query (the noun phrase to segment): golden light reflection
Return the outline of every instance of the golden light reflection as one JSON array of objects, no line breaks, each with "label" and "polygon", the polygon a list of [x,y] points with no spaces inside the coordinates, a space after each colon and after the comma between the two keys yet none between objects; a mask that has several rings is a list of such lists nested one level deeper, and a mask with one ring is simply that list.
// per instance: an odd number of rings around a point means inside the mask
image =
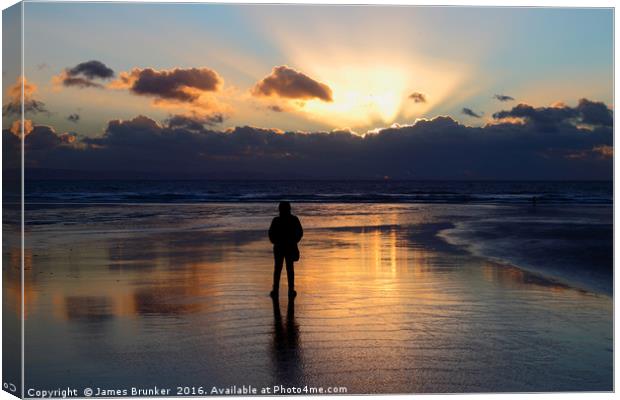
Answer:
[{"label": "golden light reflection", "polygon": [[523,289],[534,286],[548,291],[552,293],[560,293],[564,295],[569,295],[574,294],[579,295],[580,291],[574,289],[567,285],[540,276],[512,266],[487,263],[482,265],[482,274],[485,280],[499,284],[504,287],[517,288]]},{"label": "golden light reflection", "polygon": [[[309,292],[322,291],[329,289],[338,291],[345,290],[350,297],[392,292],[407,291],[404,287],[421,278],[429,279],[433,272],[428,268],[430,261],[428,252],[421,248],[412,248],[400,243],[399,233],[396,227],[367,227],[348,231],[340,231],[332,237],[323,238],[328,242],[333,241],[335,248],[323,248],[304,250],[306,255],[303,262],[300,266],[302,282],[317,286],[306,288]],[[317,272],[320,267],[322,279],[316,280],[311,276]],[[420,292],[416,295],[428,296],[428,293]],[[410,277],[410,280],[401,280],[405,276]],[[359,286],[350,283],[359,281]],[[308,240],[312,240],[312,236],[308,236]],[[444,295],[436,293],[439,297]]]},{"label": "golden light reflection", "polygon": [[[240,246],[215,244],[171,250],[169,237],[161,241],[152,241],[148,249],[138,246],[132,241],[112,241],[105,252],[98,246],[86,246],[68,252],[62,251],[55,252],[53,257],[38,260],[38,270],[46,272],[41,276],[50,287],[46,289],[56,317],[63,320],[104,321],[110,316],[133,318],[148,315],[178,315],[194,313],[225,306],[220,300],[236,290],[239,284],[268,288],[270,284],[272,263],[268,242],[261,240]],[[360,227],[328,234],[309,231],[304,244],[302,261],[298,266],[298,289],[307,293],[343,292],[348,297],[357,298],[365,296],[381,299],[381,294],[390,295],[384,299],[388,307],[399,294],[408,292],[408,286],[429,279],[433,273],[429,266],[429,255],[425,250],[402,245],[397,228],[387,227]],[[426,289],[415,294],[417,298],[447,298],[444,292]],[[258,261],[264,268],[252,268],[255,262],[251,254],[261,254]],[[86,262],[95,262],[99,267],[86,268]],[[412,277],[410,281],[401,279],[404,275]],[[312,245],[313,241],[324,243],[317,246]],[[67,271],[57,269],[61,264]],[[53,268],[55,275],[48,274]]]},{"label": "golden light reflection", "polygon": [[[10,247],[4,256],[3,264],[7,266],[3,270],[4,285],[3,290],[3,300],[13,312],[19,315],[21,310],[22,288],[22,277],[21,273],[22,267],[21,263],[22,257],[21,249],[18,247]],[[24,299],[24,317],[27,318],[32,308],[39,300],[39,296],[37,284],[35,281],[36,277],[33,273],[33,255],[30,249],[25,249],[24,254],[24,263],[23,267],[24,279],[23,293]]]},{"label": "golden light reflection", "polygon": [[[26,298],[27,308],[36,302],[39,308],[50,303],[54,317],[62,320],[105,321],[111,317],[139,318],[151,315],[158,316],[196,314],[230,307],[227,297],[239,293],[250,298],[266,293],[271,284],[272,264],[270,245],[263,236],[213,240],[210,233],[204,231],[203,236],[188,231],[187,240],[179,240],[178,233],[150,238],[148,247],[141,246],[142,237],[111,240],[103,247],[93,242],[70,249],[58,248],[47,254],[26,252]],[[348,318],[351,309],[376,311],[406,307],[409,311],[440,307],[444,317],[460,311],[458,305],[466,304],[473,298],[472,287],[481,287],[479,275],[486,281],[506,286],[560,292],[567,290],[565,286],[543,281],[515,268],[473,263],[466,265],[446,263],[447,256],[416,242],[416,234],[394,223],[398,215],[397,211],[383,216],[364,217],[358,222],[353,215],[348,221],[351,227],[308,229],[302,243],[302,257],[296,268],[297,291],[312,297],[313,316],[317,318]],[[8,286],[8,293],[17,298],[19,286],[18,282]],[[9,264],[17,264],[20,255],[12,251],[9,255]],[[350,302],[350,307],[331,307],[328,302]],[[283,273],[281,291],[286,289],[286,281]]]}]

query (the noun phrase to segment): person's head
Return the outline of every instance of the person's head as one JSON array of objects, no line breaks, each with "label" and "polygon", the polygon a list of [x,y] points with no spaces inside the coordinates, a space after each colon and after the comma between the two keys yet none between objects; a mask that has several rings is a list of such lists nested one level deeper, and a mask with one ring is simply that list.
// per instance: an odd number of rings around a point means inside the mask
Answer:
[{"label": "person's head", "polygon": [[290,215],[291,213],[291,206],[289,202],[287,201],[283,201],[279,203],[279,211],[280,215]]}]

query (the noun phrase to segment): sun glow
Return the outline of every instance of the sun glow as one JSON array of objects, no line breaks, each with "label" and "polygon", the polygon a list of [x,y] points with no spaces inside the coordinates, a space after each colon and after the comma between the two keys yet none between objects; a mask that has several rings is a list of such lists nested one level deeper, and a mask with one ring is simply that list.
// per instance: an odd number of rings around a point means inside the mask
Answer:
[{"label": "sun glow", "polygon": [[[329,120],[335,127],[368,128],[378,125],[388,125],[399,120],[407,120],[424,115],[452,93],[461,80],[461,75],[448,72],[446,68],[437,69],[406,64],[382,65],[362,63],[316,66],[311,69],[318,78],[330,85],[333,91],[333,102],[307,101],[298,111],[310,119]],[[429,94],[425,102],[416,103],[408,97],[414,90]]]},{"label": "sun glow", "polygon": [[406,85],[407,75],[397,68],[381,66],[376,66],[368,68],[349,65],[338,67],[332,67],[324,74],[330,76],[326,80],[332,89],[334,94],[333,102],[329,103],[318,101],[307,102],[300,110],[310,118],[327,118],[340,124],[355,126],[375,122],[385,122],[393,120],[398,113],[402,101],[406,94],[403,89]]},{"label": "sun glow", "polygon": [[[349,128],[361,132],[381,126],[388,126],[395,122],[406,123],[420,117],[428,116],[454,98],[462,90],[473,71],[471,67],[455,60],[440,59],[433,55],[412,37],[403,38],[397,34],[405,28],[407,21],[390,19],[389,24],[386,20],[375,21],[371,24],[344,30],[338,25],[324,23],[320,18],[311,25],[311,35],[305,30],[288,30],[266,16],[263,22],[264,33],[278,47],[286,65],[301,71],[318,81],[329,86],[333,93],[333,102],[325,102],[317,99],[303,102],[286,102],[287,109],[309,120],[321,122],[335,128]],[[426,101],[417,102],[408,97],[415,92],[423,94]],[[399,37],[398,47],[385,40],[386,37]]]}]

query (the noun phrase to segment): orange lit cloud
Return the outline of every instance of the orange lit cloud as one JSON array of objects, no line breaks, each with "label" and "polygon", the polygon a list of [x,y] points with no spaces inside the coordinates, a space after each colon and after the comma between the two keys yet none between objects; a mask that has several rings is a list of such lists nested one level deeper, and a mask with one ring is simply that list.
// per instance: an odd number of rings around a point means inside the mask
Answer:
[{"label": "orange lit cloud", "polygon": [[593,152],[598,154],[603,158],[608,159],[613,157],[613,147],[608,145],[598,145],[600,146],[595,146],[592,150]]},{"label": "orange lit cloud", "polygon": [[553,102],[550,106],[552,108],[564,108],[568,107],[567,104],[561,101],[555,101],[557,102]]},{"label": "orange lit cloud", "polygon": [[175,114],[188,115],[195,119],[210,120],[214,114],[227,114],[231,112],[230,106],[220,101],[216,96],[225,95],[230,95],[230,93],[223,93],[223,80],[217,72],[208,68],[176,68],[165,70],[158,70],[151,68],[135,68],[127,72],[121,72],[118,78],[110,83],[108,87],[114,89],[127,89],[130,93],[140,96],[153,98],[152,105],[170,110]]},{"label": "orange lit cloud", "polygon": [[[11,124],[10,131],[12,133],[17,137],[21,137],[22,129],[22,127],[21,120],[16,120]],[[25,121],[24,119],[24,136],[27,136],[32,132],[33,128],[33,124],[31,120],[26,119]]]},{"label": "orange lit cloud", "polygon": [[608,160],[613,158],[613,147],[608,145],[596,145],[592,149],[575,152],[568,153],[565,158],[573,160],[585,160],[594,158],[598,158],[604,160]]},{"label": "orange lit cloud", "polygon": [[38,91],[37,87],[34,83],[27,81],[25,77],[19,76],[14,85],[10,86],[7,91],[7,94],[9,98],[9,102],[3,106],[3,115],[19,115],[22,109],[22,105],[21,101],[22,97],[22,84],[23,88],[24,101],[23,103],[24,113],[42,113],[47,112],[47,110],[44,103],[38,100],[34,99],[34,94]]},{"label": "orange lit cloud", "polygon": [[69,86],[81,88],[103,88],[105,87],[101,84],[93,81],[82,77],[71,77],[66,69],[59,74],[52,77],[52,82],[57,90],[61,86]]},{"label": "orange lit cloud", "polygon": [[155,97],[155,99],[179,102],[197,102],[204,92],[218,92],[223,84],[223,80],[215,71],[208,68],[189,68],[187,69],[177,68],[166,70],[157,70],[150,68],[141,69],[135,68],[128,72],[121,72],[118,80],[114,81],[109,86],[113,88],[128,89],[133,93],[139,95]]},{"label": "orange lit cloud", "polygon": [[333,97],[331,88],[325,84],[317,81],[301,72],[295,70],[287,66],[278,66],[273,68],[271,74],[259,81],[252,89],[252,94],[259,97],[264,96],[268,97],[273,96],[291,99],[298,99],[305,100],[316,99],[328,102],[333,102]]},{"label": "orange lit cloud", "polygon": [[519,117],[513,117],[507,116],[509,117],[505,117],[497,119],[490,119],[492,120],[488,122],[488,125],[509,124],[522,125],[526,122],[525,118]]}]

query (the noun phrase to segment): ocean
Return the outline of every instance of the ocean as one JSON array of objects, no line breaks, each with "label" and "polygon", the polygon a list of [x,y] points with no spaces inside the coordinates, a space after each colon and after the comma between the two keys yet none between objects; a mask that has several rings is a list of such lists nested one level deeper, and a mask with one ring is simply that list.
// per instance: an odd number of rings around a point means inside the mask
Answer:
[{"label": "ocean", "polygon": [[535,196],[538,203],[554,205],[567,204],[583,205],[588,204],[613,204],[613,183],[609,181],[396,181],[389,180],[379,181],[217,181],[195,180],[168,181],[78,180],[26,180],[25,194],[27,203],[193,203],[216,202],[273,202],[283,200],[298,202],[343,203],[431,203],[470,204],[529,204]]}]

